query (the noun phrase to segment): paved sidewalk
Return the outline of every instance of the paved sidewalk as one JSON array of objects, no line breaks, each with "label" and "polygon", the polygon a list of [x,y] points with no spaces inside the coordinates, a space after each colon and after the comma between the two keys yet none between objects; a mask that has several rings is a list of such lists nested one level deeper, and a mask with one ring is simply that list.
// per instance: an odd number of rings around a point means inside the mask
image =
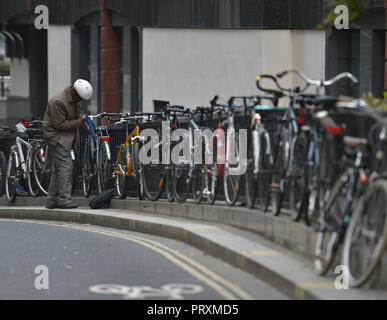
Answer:
[{"label": "paved sidewalk", "polygon": [[[249,232],[222,222],[198,221],[177,216],[188,212],[185,205],[173,205],[175,215],[167,214],[168,203],[159,202],[155,203],[132,201],[119,201],[128,206],[138,206],[137,210],[123,209],[93,210],[85,208],[89,200],[82,199],[76,201],[85,207],[73,210],[48,210],[41,206],[45,199],[20,198],[14,206],[9,206],[1,198],[0,205],[0,218],[51,220],[62,221],[116,228],[157,235],[183,241],[227,262],[251,273],[269,283],[288,296],[297,299],[387,299],[387,291],[359,289],[337,290],[334,285],[334,277],[319,277],[312,271],[310,260],[268,240],[255,233]],[[165,212],[154,213],[157,205],[164,205]],[[112,205],[117,206],[117,201],[113,201]],[[153,213],[145,212],[153,209]],[[236,212],[241,209],[234,208]]]}]

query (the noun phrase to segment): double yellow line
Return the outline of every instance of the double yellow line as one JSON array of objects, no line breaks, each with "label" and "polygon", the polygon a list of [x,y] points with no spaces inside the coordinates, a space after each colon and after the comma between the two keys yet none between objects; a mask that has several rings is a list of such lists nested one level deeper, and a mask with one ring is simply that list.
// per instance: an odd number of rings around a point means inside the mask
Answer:
[{"label": "double yellow line", "polygon": [[254,300],[253,297],[238,286],[225,279],[205,266],[175,250],[154,240],[144,238],[137,236],[129,235],[109,230],[103,230],[82,225],[65,224],[61,223],[25,220],[13,220],[8,220],[9,221],[45,225],[72,229],[101,234],[108,236],[127,240],[136,243],[160,254],[170,261],[190,274],[197,279],[210,287],[226,300],[237,300],[241,299],[246,300]]}]

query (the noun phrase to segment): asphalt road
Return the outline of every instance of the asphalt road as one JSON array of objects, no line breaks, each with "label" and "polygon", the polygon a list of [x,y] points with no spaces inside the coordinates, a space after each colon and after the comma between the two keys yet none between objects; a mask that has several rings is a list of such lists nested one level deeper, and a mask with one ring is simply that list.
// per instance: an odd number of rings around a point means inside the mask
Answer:
[{"label": "asphalt road", "polygon": [[192,300],[199,299],[286,299],[288,298],[264,282],[224,262],[179,241],[131,232],[85,225],[69,224],[59,222],[7,220],[0,219],[0,299],[55,299],[88,299],[188,299]]}]

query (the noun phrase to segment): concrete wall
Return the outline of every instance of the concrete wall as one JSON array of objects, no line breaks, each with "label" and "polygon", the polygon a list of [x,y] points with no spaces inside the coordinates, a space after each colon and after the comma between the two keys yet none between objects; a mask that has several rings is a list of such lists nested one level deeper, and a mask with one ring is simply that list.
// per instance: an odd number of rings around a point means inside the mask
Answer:
[{"label": "concrete wall", "polygon": [[55,94],[64,89],[63,88],[71,83],[71,26],[61,25],[50,25],[48,32],[48,100]]},{"label": "concrete wall", "polygon": [[22,59],[20,60],[15,58],[11,60],[10,66],[11,86],[11,95],[21,97],[29,97],[30,93],[29,71],[29,61],[26,59]]},{"label": "concrete wall", "polygon": [[[143,111],[153,110],[153,100],[160,100],[188,106],[207,105],[214,95],[218,94],[226,100],[233,95],[249,95],[259,93],[255,86],[255,77],[262,73],[276,73],[288,68],[298,68],[314,78],[324,78],[325,68],[325,34],[321,31],[261,30],[188,29],[147,28],[143,29]],[[282,84],[290,85],[295,81],[290,77]]]}]

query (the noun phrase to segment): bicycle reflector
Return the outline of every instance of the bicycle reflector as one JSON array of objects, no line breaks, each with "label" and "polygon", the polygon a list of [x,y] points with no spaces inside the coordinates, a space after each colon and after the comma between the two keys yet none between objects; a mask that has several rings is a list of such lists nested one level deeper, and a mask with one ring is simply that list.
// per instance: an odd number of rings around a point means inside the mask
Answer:
[{"label": "bicycle reflector", "polygon": [[305,108],[301,107],[303,108],[300,108],[300,114],[297,121],[298,121],[298,124],[301,125],[305,124]]},{"label": "bicycle reflector", "polygon": [[343,127],[341,126],[326,126],[325,129],[325,133],[327,134],[338,135],[342,135],[343,133]]},{"label": "bicycle reflector", "polygon": [[110,137],[101,137],[101,141],[104,142],[110,142],[111,141]]},{"label": "bicycle reflector", "polygon": [[22,124],[26,127],[29,127],[29,125],[27,121],[23,120],[22,119],[21,124]]}]

